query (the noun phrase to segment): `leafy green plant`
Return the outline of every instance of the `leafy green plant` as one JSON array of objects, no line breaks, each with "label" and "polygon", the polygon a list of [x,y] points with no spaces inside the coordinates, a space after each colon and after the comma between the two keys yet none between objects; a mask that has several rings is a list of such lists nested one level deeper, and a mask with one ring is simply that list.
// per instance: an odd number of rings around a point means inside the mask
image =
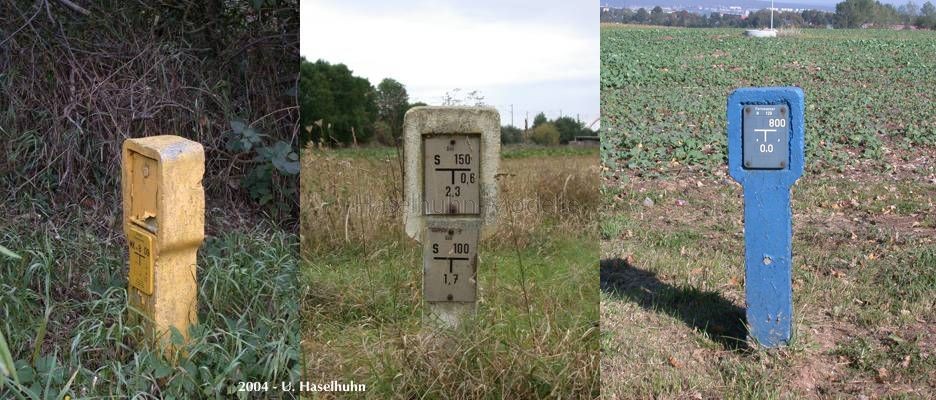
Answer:
[{"label": "leafy green plant", "polygon": [[19,380],[15,365],[5,337],[1,328],[0,331],[0,389],[4,386],[8,377],[12,377],[14,382],[19,383]]},{"label": "leafy green plant", "polygon": [[[145,341],[142,327],[127,322],[126,277],[126,250],[79,229],[75,220],[56,223],[56,229],[75,240],[48,241],[49,232],[25,226],[9,229],[0,222],[1,239],[22,250],[23,262],[0,256],[0,343],[0,399],[61,399],[67,394],[73,398],[248,398],[245,392],[236,392],[237,381],[298,381],[300,369],[299,333],[299,308],[296,300],[297,236],[277,230],[264,221],[251,228],[238,228],[207,238],[198,255],[198,323],[189,331],[190,340],[176,356],[178,363],[173,366]],[[59,260],[73,256],[76,269],[64,268]],[[169,338],[178,345],[182,344],[179,332],[173,332]],[[271,392],[270,397],[293,398],[292,394]]]},{"label": "leafy green plant", "polygon": [[268,143],[268,136],[263,134],[256,128],[251,126],[242,120],[230,120],[231,134],[226,146],[229,151],[250,156],[246,174],[241,181],[241,186],[248,191],[251,198],[259,204],[265,206],[270,205],[281,211],[294,207],[297,192],[299,167],[298,155],[295,149],[288,143],[282,140],[278,140]]}]

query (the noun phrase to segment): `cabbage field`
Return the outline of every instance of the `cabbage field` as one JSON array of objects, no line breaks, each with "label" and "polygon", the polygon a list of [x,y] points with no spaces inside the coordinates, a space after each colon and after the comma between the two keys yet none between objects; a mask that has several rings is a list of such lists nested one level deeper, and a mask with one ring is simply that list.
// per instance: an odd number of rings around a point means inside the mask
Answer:
[{"label": "cabbage field", "polygon": [[[601,218],[601,374],[603,398],[733,398],[756,399],[819,398],[936,398],[936,210],[936,31],[801,30],[770,39],[745,38],[740,29],[681,29],[605,25],[601,31],[601,90],[603,181],[603,214]],[[760,350],[746,338],[743,197],[741,186],[727,176],[725,107],[730,91],[744,86],[799,86],[805,91],[806,170],[792,190],[793,232],[793,340],[787,348]]]},{"label": "cabbage field", "polygon": [[688,29],[650,28],[606,25],[601,30],[601,90],[604,161],[611,169],[624,168],[638,173],[670,171],[688,165],[712,167],[723,165],[726,158],[725,107],[727,95],[738,86],[800,86],[806,93],[807,171],[864,162],[873,167],[887,169],[889,157],[905,156],[904,150],[918,146],[936,147],[936,31],[850,30],[803,30],[773,39],[747,39],[739,29]]}]

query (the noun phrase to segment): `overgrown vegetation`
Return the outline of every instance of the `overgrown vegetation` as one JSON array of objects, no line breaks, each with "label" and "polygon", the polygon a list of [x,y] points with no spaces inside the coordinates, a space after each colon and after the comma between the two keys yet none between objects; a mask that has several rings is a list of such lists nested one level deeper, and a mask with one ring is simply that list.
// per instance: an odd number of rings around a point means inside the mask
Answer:
[{"label": "overgrown vegetation", "polygon": [[[238,381],[294,381],[299,379],[299,315],[296,297],[297,237],[290,233],[298,215],[298,109],[296,105],[298,58],[298,0],[234,1],[11,1],[0,2],[0,205],[0,375],[0,398],[42,399],[79,398],[247,398],[245,391],[235,393]],[[198,323],[177,365],[169,362],[145,342],[141,326],[127,323],[127,245],[121,224],[120,148],[125,138],[172,134],[198,141],[205,147],[206,239],[198,254]],[[271,397],[294,397],[291,393],[270,392]]]},{"label": "overgrown vegetation", "polygon": [[[0,153],[0,185],[47,195],[61,204],[118,193],[121,145],[125,138],[167,134],[179,135],[203,143],[206,151],[206,173],[204,181],[209,197],[229,202],[269,205],[279,218],[296,218],[298,176],[289,169],[268,168],[271,160],[263,155],[264,149],[275,152],[287,146],[294,154],[299,139],[296,78],[298,70],[298,0],[238,1],[176,1],[132,2],[120,1],[74,2],[13,0],[0,3]],[[250,148],[231,146],[244,137],[232,127],[235,120],[258,133]]]},{"label": "overgrown vegetation", "polygon": [[[296,238],[262,222],[253,228],[234,229],[208,237],[198,256],[198,323],[191,332],[191,341],[177,365],[172,365],[145,341],[141,326],[128,325],[126,256],[118,219],[111,214],[108,219],[74,206],[60,212],[38,202],[27,208],[0,207],[6,218],[0,222],[0,242],[15,250],[20,259],[0,256],[0,387],[0,398],[23,398],[27,399],[108,397],[127,398],[248,398],[246,392],[235,392],[238,381],[298,381],[300,368],[298,306],[296,296]],[[273,389],[271,397],[293,397]]]},{"label": "overgrown vegetation", "polygon": [[455,331],[434,331],[422,326],[421,279],[421,246],[404,236],[399,206],[402,200],[400,166],[396,153],[385,149],[310,151],[303,155],[302,222],[303,261],[301,274],[304,321],[304,352],[313,356],[307,359],[305,377],[312,381],[340,380],[366,384],[370,398],[587,398],[599,394],[597,320],[595,211],[599,200],[597,189],[597,154],[590,148],[590,154],[546,156],[509,146],[503,150],[516,156],[502,161],[500,223],[496,235],[481,242],[479,277],[480,297],[478,316]]}]

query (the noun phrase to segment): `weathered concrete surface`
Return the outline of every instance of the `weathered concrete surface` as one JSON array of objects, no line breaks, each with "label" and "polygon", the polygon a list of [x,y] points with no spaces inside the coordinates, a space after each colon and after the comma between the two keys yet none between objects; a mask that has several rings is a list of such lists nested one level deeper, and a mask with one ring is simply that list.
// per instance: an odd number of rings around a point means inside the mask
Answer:
[{"label": "weathered concrete surface", "polygon": [[[132,284],[128,285],[128,303],[144,315],[130,311],[130,320],[143,324],[147,336],[163,347],[167,354],[172,348],[170,342],[170,327],[176,327],[187,342],[189,326],[197,322],[197,294],[196,263],[197,251],[204,239],[205,200],[202,182],[205,160],[202,144],[178,136],[164,135],[126,140],[123,145],[123,220],[125,233],[129,233],[132,226],[141,227],[154,238],[152,251],[155,258],[152,294],[145,293]],[[147,161],[146,165],[135,165],[134,159]],[[146,167],[143,174],[139,169]],[[135,166],[138,173],[134,176]]]},{"label": "weathered concrete surface", "polygon": [[407,235],[415,240],[422,242],[426,221],[423,211],[424,157],[422,137],[426,135],[445,134],[480,134],[482,148],[480,171],[481,196],[480,203],[481,236],[486,237],[496,229],[497,183],[495,177],[498,171],[500,155],[500,119],[497,110],[487,107],[449,107],[429,106],[410,109],[404,117],[404,225]]},{"label": "weathered concrete surface", "polygon": [[439,329],[457,329],[466,319],[475,315],[477,306],[475,302],[468,303],[452,302],[442,302],[440,303],[430,303],[423,315],[423,321],[425,326]]},{"label": "weathered concrete surface", "polygon": [[[408,111],[404,120],[404,227],[408,236],[419,242],[425,242],[428,227],[473,227],[480,237],[488,236],[496,230],[497,206],[497,177],[500,155],[500,119],[496,109],[484,107],[417,107]],[[427,216],[424,201],[425,169],[432,164],[425,161],[424,137],[435,135],[477,135],[480,139],[480,164],[479,168],[480,212],[476,215],[441,215]],[[477,305],[477,273],[478,269],[476,248],[472,262],[474,266],[470,283],[475,296],[465,296],[476,301],[426,301],[426,276],[431,264],[426,258],[433,256],[427,247],[424,251],[423,295],[425,306],[423,317],[425,326],[445,329],[458,327],[467,317],[475,314]]]}]

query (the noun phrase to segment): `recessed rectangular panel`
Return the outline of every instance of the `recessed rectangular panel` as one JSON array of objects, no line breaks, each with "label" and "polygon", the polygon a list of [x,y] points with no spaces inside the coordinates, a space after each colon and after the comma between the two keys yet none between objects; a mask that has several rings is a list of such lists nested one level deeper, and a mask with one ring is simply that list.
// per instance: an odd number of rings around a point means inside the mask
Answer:
[{"label": "recessed rectangular panel", "polygon": [[477,250],[479,231],[477,225],[469,224],[453,224],[449,227],[434,225],[427,227],[424,255],[424,299],[428,302],[472,302],[476,301],[477,284],[476,280]]},{"label": "recessed rectangular panel", "polygon": [[747,169],[784,169],[788,167],[790,156],[789,143],[790,119],[787,105],[745,105],[742,114],[742,123],[743,167]]},{"label": "recessed rectangular panel", "polygon": [[152,232],[156,232],[157,226],[157,198],[158,176],[158,161],[136,152],[130,151],[130,158],[131,179],[130,186],[130,202],[129,219]]},{"label": "recessed rectangular panel", "polygon": [[480,213],[480,135],[463,135],[436,135],[424,137],[424,210],[426,215],[446,215],[461,214],[476,215]]},{"label": "recessed rectangular panel", "polygon": [[129,246],[129,257],[130,261],[129,274],[129,279],[131,286],[148,295],[153,295],[153,283],[155,259],[154,248],[153,244],[154,240],[153,235],[135,226],[130,226],[127,238]]}]

